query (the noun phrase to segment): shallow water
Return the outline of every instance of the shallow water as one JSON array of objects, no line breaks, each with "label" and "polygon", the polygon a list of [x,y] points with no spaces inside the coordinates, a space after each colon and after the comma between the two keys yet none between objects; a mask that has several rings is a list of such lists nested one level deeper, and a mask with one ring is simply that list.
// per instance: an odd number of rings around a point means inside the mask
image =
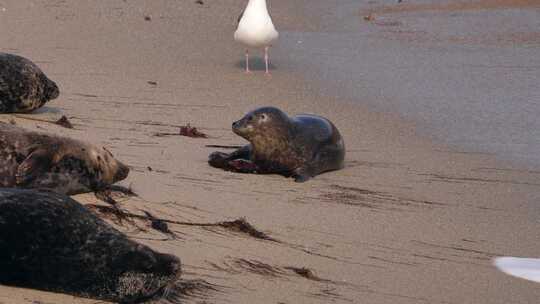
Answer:
[{"label": "shallow water", "polygon": [[540,167],[540,98],[540,39],[534,38],[540,26],[540,9],[513,9],[443,12],[417,12],[377,16],[375,23],[361,19],[360,9],[366,6],[366,1],[343,1],[335,7],[327,7],[321,32],[282,32],[278,49],[281,58],[288,58],[280,64],[300,70],[315,82],[323,94],[355,100],[383,112],[395,112],[418,125],[417,132],[431,137],[464,151],[489,153],[533,167]]}]

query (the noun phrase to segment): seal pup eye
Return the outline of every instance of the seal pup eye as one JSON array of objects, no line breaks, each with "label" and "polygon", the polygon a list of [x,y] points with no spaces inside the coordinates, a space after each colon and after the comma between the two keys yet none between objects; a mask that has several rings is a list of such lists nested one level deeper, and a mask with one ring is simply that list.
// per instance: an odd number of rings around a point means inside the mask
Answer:
[{"label": "seal pup eye", "polygon": [[265,121],[269,118],[268,117],[266,114],[261,114],[260,116],[260,120],[264,122]]}]

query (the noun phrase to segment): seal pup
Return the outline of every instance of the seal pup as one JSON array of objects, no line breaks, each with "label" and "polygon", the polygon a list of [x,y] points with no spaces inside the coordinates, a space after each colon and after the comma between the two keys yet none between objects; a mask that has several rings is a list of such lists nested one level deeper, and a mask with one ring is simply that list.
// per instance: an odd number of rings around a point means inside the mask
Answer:
[{"label": "seal pup", "polygon": [[[264,54],[266,74],[269,74],[268,51],[270,44],[277,39],[279,35],[275,28],[267,8],[266,0],[249,0],[248,4],[238,18],[238,25],[234,35],[234,40],[240,42],[249,47],[264,47]],[[245,53],[246,67],[246,73],[250,73],[249,66],[249,51],[246,47]]]},{"label": "seal pup", "polygon": [[101,190],[114,183],[124,179],[128,176],[129,168],[114,158],[112,154],[105,148],[100,148],[78,140],[29,131],[13,125],[0,122],[0,187],[35,188],[47,188],[60,193],[71,195],[81,193]]},{"label": "seal pup", "polygon": [[55,82],[51,80],[43,73],[39,67],[29,60],[21,56],[5,53],[0,53],[0,113],[29,112],[41,107],[47,102],[56,98],[59,96],[59,89]]},{"label": "seal pup", "polygon": [[159,253],[144,245],[134,242],[89,211],[79,203],[64,195],[47,190],[5,188],[0,190],[0,284],[71,294],[77,296],[126,303],[136,303],[157,297],[173,295],[181,272],[180,260],[175,256]]},{"label": "seal pup", "polygon": [[291,117],[279,109],[272,107],[262,107],[248,113],[241,119],[232,124],[233,132],[249,141],[249,144],[229,154],[218,152],[209,155],[209,165],[231,171],[250,173],[275,173],[294,177],[296,182],[303,182],[323,172],[341,169],[343,165],[345,153],[345,147],[344,142],[337,128],[328,119],[314,115],[304,114]]}]

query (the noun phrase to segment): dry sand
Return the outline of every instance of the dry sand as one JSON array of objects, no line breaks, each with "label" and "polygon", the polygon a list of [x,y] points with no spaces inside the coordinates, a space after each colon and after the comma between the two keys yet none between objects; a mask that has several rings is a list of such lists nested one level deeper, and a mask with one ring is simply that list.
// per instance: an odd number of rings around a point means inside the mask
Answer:
[{"label": "dry sand", "polygon": [[[179,221],[214,222],[244,218],[279,242],[261,240],[222,229],[171,225],[175,239],[149,229],[145,223],[129,224],[115,225],[134,239],[182,258],[185,279],[202,279],[217,289],[189,298],[185,302],[232,303],[535,303],[540,297],[540,288],[535,284],[506,276],[491,266],[491,258],[501,255],[537,257],[540,251],[539,223],[540,173],[510,165],[485,154],[467,153],[419,138],[414,125],[400,120],[396,115],[376,113],[353,102],[320,97],[294,66],[282,66],[279,57],[273,57],[272,77],[266,77],[258,60],[258,71],[248,76],[242,72],[242,49],[233,43],[234,22],[245,1],[233,0],[205,0],[203,5],[188,1],[154,0],[112,1],[27,1],[1,0],[0,7],[0,51],[21,54],[37,62],[60,86],[62,96],[31,117],[55,119],[65,113],[77,127],[73,131],[44,123],[15,119],[19,126],[83,139],[110,148],[117,157],[134,168],[123,185],[131,186],[141,197],[122,200],[122,206],[131,212],[151,211],[156,216]],[[292,113],[314,112],[334,120],[347,142],[346,169],[324,174],[302,185],[279,176],[242,175],[220,171],[206,165],[207,155],[216,149],[204,145],[236,145],[245,143],[230,131],[230,123],[257,106],[272,104]],[[302,6],[310,3],[272,0],[274,21],[281,30],[317,30],[317,18],[302,17]],[[0,303],[97,303],[64,295],[1,286]],[[211,136],[207,139],[153,136],[157,132],[173,132],[188,122]],[[97,203],[95,196],[87,194],[74,197],[84,203]],[[300,276],[293,268],[309,268],[315,276]],[[7,122],[11,115],[1,115],[0,119]]]}]

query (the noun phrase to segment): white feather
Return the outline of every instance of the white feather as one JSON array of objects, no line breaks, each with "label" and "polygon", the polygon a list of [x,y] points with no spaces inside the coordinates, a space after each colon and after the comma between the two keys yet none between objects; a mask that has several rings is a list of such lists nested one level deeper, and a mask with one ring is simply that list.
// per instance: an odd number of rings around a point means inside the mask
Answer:
[{"label": "white feather", "polygon": [[498,269],[507,274],[517,277],[536,282],[540,283],[540,259],[534,258],[527,258],[505,257],[499,257],[494,259],[494,264]]}]

